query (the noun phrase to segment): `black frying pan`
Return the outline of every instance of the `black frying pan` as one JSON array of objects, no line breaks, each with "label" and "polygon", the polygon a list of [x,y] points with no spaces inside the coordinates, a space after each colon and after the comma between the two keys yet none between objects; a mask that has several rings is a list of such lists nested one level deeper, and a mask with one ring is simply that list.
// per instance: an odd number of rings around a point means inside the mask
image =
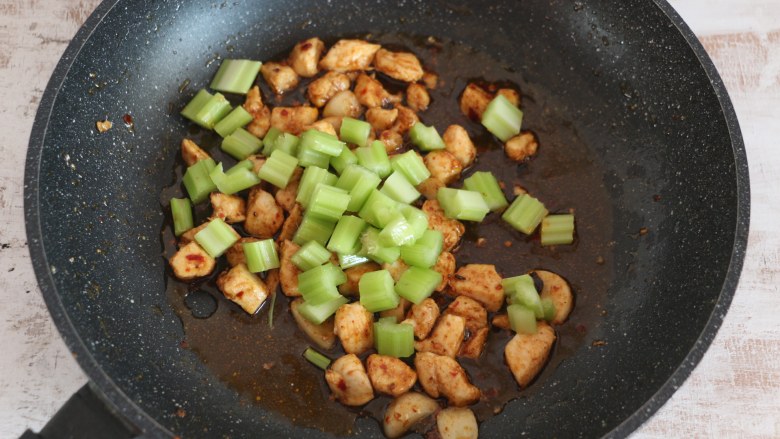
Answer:
[{"label": "black frying pan", "polygon": [[[482,437],[533,436],[626,436],[657,410],[690,373],[715,335],[733,295],[742,264],[748,228],[749,200],[748,167],[736,118],[722,82],[700,44],[674,11],[664,1],[587,1],[539,0],[484,2],[447,1],[411,2],[391,6],[383,2],[150,2],[140,1],[104,2],[73,39],[47,87],[33,128],[27,162],[25,204],[29,245],[40,287],[61,334],[91,379],[91,389],[128,423],[111,434],[199,437],[286,436],[328,436],[256,402],[252,394],[215,367],[208,345],[190,346],[191,337],[184,328],[195,324],[165,273],[165,223],[160,191],[176,183],[177,146],[189,127],[176,113],[197,88],[207,85],[220,57],[274,58],[302,39],[317,35],[332,42],[340,36],[373,34],[378,40],[403,45],[435,63],[449,81],[434,101],[455,100],[459,89],[470,79],[511,80],[525,92],[526,126],[538,133],[542,145],[538,159],[526,166],[502,170],[504,178],[517,179],[559,209],[577,208],[579,243],[572,249],[552,252],[526,240],[508,250],[499,244],[477,253],[472,244],[481,231],[472,229],[459,262],[491,256],[507,275],[542,266],[567,275],[578,297],[571,321],[561,328],[555,355],[539,381],[481,426]],[[262,333],[266,325],[261,317],[235,317],[223,340],[243,327]],[[352,434],[381,437],[374,421],[359,417]],[[99,136],[93,124],[107,115],[115,122],[114,130]],[[74,399],[83,408],[101,405],[87,389]],[[436,110],[428,118],[439,126],[459,115]],[[484,232],[498,242],[511,232],[487,225]],[[497,150],[483,137],[486,167]],[[215,315],[238,316],[223,299]],[[134,116],[134,130],[126,129],[120,120],[125,113]],[[67,421],[98,418],[62,412]],[[56,424],[41,434],[56,438]]]}]

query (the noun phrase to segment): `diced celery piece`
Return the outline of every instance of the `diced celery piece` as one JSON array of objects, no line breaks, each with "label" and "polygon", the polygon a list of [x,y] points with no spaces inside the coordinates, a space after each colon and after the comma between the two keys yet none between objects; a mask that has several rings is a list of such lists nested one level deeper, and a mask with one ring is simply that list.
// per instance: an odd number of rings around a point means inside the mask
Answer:
[{"label": "diced celery piece", "polygon": [[262,62],[243,59],[224,59],[221,64],[211,83],[210,88],[219,91],[228,93],[247,94],[260,70]]},{"label": "diced celery piece", "polygon": [[532,234],[537,227],[548,212],[544,205],[536,199],[527,194],[523,194],[515,199],[501,217],[514,228],[528,235]]},{"label": "diced celery piece", "polygon": [[231,105],[223,95],[219,93],[212,95],[204,90],[200,90],[193,100],[182,110],[181,115],[204,128],[211,130],[223,118],[231,111]]},{"label": "diced celery piece", "polygon": [[377,140],[367,146],[357,148],[353,151],[357,157],[359,165],[374,172],[382,178],[387,177],[392,171],[391,165],[383,142]]},{"label": "diced celery piece", "polygon": [[243,172],[240,170],[244,169],[252,171],[254,167],[254,163],[250,160],[246,159],[238,162],[224,173],[229,176],[234,174],[238,172]]},{"label": "diced celery piece", "polygon": [[379,355],[392,356],[398,358],[409,357],[414,354],[414,327],[406,323],[378,322],[374,324],[374,336],[375,346]]},{"label": "diced celery piece", "polygon": [[511,279],[511,290],[505,291],[511,304],[519,304],[534,312],[535,318],[543,318],[543,310],[540,298],[535,288],[533,278],[529,275],[522,275]]},{"label": "diced celery piece", "polygon": [[370,261],[368,257],[360,255],[355,253],[347,254],[340,254],[338,255],[340,267],[345,270],[347,269]]},{"label": "diced celery piece", "polygon": [[304,170],[298,188],[298,192],[295,200],[300,203],[305,208],[307,208],[312,195],[317,185],[321,183],[327,185],[335,185],[339,178],[325,169],[315,166],[310,166]]},{"label": "diced celery piece", "polygon": [[221,145],[221,149],[238,160],[245,160],[249,155],[254,154],[262,147],[263,141],[261,140],[242,128],[238,128],[222,140]]},{"label": "diced celery piece", "polygon": [[306,302],[313,306],[317,306],[330,301],[340,296],[336,284],[330,271],[325,264],[298,274],[298,289]]},{"label": "diced celery piece", "polygon": [[345,168],[349,165],[357,163],[357,156],[348,148],[343,148],[341,154],[335,157],[331,157],[330,164],[336,171],[340,175],[344,172]]},{"label": "diced celery piece", "polygon": [[361,236],[361,242],[362,248],[361,253],[366,255],[378,263],[393,263],[400,257],[400,247],[386,247],[381,245],[379,241],[379,230],[372,227],[368,227]]},{"label": "diced celery piece", "polygon": [[186,169],[182,181],[192,202],[197,204],[206,200],[211,192],[215,191],[217,187],[211,179],[209,175],[212,170],[216,167],[216,163],[210,159],[201,160]]},{"label": "diced celery piece", "polygon": [[437,192],[437,199],[445,212],[445,216],[461,220],[465,220],[478,222],[483,220],[490,210],[483,197],[479,192],[443,187]]},{"label": "diced celery piece", "polygon": [[216,186],[219,191],[228,195],[236,193],[249,188],[260,183],[259,177],[253,172],[242,167],[228,173],[223,172],[222,163],[219,163],[209,174],[209,176]]},{"label": "diced celery piece", "polygon": [[541,223],[541,245],[545,246],[550,245],[572,244],[574,237],[574,231],[575,227],[573,214],[558,214],[554,215],[549,215],[544,218]]},{"label": "diced celery piece", "polygon": [[415,238],[411,226],[403,215],[398,211],[394,211],[391,218],[379,234],[379,242],[382,247],[395,247],[415,243]]},{"label": "diced celery piece", "polygon": [[343,141],[354,144],[360,147],[365,146],[371,131],[371,125],[367,122],[348,117],[344,117],[340,129],[340,137]]},{"label": "diced celery piece", "polygon": [[266,239],[260,241],[244,243],[242,245],[243,250],[247,263],[248,270],[253,273],[263,272],[275,268],[279,268],[280,264],[275,243],[273,239]]},{"label": "diced celery piece", "polygon": [[317,351],[311,348],[307,348],[303,354],[304,358],[311,363],[324,371],[327,369],[331,362],[329,358]]},{"label": "diced celery piece", "polygon": [[326,249],[326,248],[316,241],[310,241],[301,246],[300,248],[291,258],[291,260],[296,267],[303,271],[307,271],[323,264],[329,260],[331,256],[331,252]]},{"label": "diced celery piece", "polygon": [[385,181],[380,191],[391,198],[401,203],[407,204],[411,203],[420,197],[420,193],[416,189],[406,178],[402,173],[395,171]]},{"label": "diced celery piece", "polygon": [[396,155],[391,158],[391,165],[394,170],[403,174],[412,185],[417,186],[425,180],[431,175],[422,158],[418,153],[413,150],[411,150],[404,153]]},{"label": "diced celery piece", "polygon": [[425,151],[440,150],[445,148],[445,145],[441,137],[435,127],[431,126],[426,126],[421,122],[416,122],[411,128],[409,132],[410,138],[413,144],[417,146],[420,150]]},{"label": "diced celery piece", "polygon": [[299,137],[289,133],[282,133],[275,138],[273,142],[273,149],[271,153],[276,150],[280,150],[292,156],[297,156],[298,148],[300,141]]},{"label": "diced celery piece", "polygon": [[276,139],[284,133],[276,127],[271,127],[267,132],[263,140],[264,148],[262,152],[263,155],[268,156],[272,153],[275,147],[275,143]]},{"label": "diced celery piece", "polygon": [[442,275],[436,271],[428,268],[422,268],[411,266],[401,276],[395,286],[395,290],[397,294],[415,304],[419,304],[423,300],[431,295],[438,285],[441,283]]},{"label": "diced celery piece", "polygon": [[398,210],[399,203],[377,190],[373,190],[363,205],[359,212],[359,216],[375,227],[384,228],[393,217]]},{"label": "diced celery piece", "polygon": [[398,306],[400,299],[394,289],[393,278],[387,270],[377,270],[379,271],[370,272],[363,274],[359,281],[360,303],[370,312],[377,312],[392,309]]},{"label": "diced celery piece", "polygon": [[313,240],[324,246],[327,242],[331,235],[336,223],[332,221],[323,220],[309,215],[304,215],[303,219],[293,238],[293,242],[299,245],[303,245],[308,242]]},{"label": "diced celery piece", "polygon": [[544,320],[548,321],[552,321],[555,317],[556,313],[556,308],[551,298],[548,297],[541,300],[543,311],[543,316]]},{"label": "diced celery piece", "polygon": [[350,164],[344,169],[335,186],[348,191],[351,198],[347,210],[351,212],[357,212],[363,207],[366,201],[381,181],[380,177],[373,172],[356,164]]},{"label": "diced celery piece", "polygon": [[328,156],[328,160],[332,157],[338,157],[346,146],[346,144],[331,134],[312,129],[310,129],[302,133],[301,137],[300,148],[306,148]]},{"label": "diced celery piece", "polygon": [[276,149],[263,165],[258,173],[258,177],[262,180],[266,181],[281,189],[285,188],[288,184],[297,166],[298,159],[280,149]]},{"label": "diced celery piece", "polygon": [[507,312],[511,328],[517,333],[530,334],[535,334],[537,331],[536,317],[533,311],[519,304],[515,304],[507,306]]},{"label": "diced celery piece", "polygon": [[442,250],[443,244],[443,236],[440,231],[432,230],[426,230],[421,238],[410,245],[406,245],[402,246],[400,256],[407,265],[423,268],[428,268],[435,265]]},{"label": "diced celery piece", "polygon": [[339,296],[325,303],[315,306],[305,302],[298,307],[298,312],[307,320],[316,325],[322,324],[326,320],[335,313],[338,308],[342,305],[348,303],[348,300],[345,296]]},{"label": "diced celery piece", "polygon": [[175,236],[180,236],[181,234],[194,227],[192,211],[192,206],[190,200],[186,198],[181,199],[175,198],[171,198],[170,204],[174,226],[174,230]]},{"label": "diced celery piece", "polygon": [[463,181],[465,189],[478,192],[482,195],[484,199],[491,211],[499,210],[505,207],[509,204],[498,182],[491,172],[479,171]]},{"label": "diced celery piece", "polygon": [[344,254],[349,253],[360,244],[359,240],[360,236],[366,227],[366,223],[362,218],[348,215],[344,215],[338,221],[332,235],[328,243],[327,249],[333,252]]},{"label": "diced celery piece", "polygon": [[332,186],[320,183],[315,188],[313,192],[307,208],[307,214],[313,217],[333,222],[334,223],[340,219],[346,210],[350,200],[350,196],[345,190]]},{"label": "diced celery piece", "polygon": [[221,218],[216,218],[211,220],[206,227],[195,234],[194,239],[209,255],[215,258],[219,257],[229,248],[239,240],[239,236],[230,225],[226,224]]},{"label": "diced celery piece", "polygon": [[488,130],[502,141],[505,142],[520,132],[522,124],[523,112],[509,101],[505,96],[498,94],[487,106],[482,116],[482,123]]},{"label": "diced celery piece", "polygon": [[315,150],[309,145],[301,144],[299,143],[297,155],[301,167],[305,167],[316,166],[324,169],[329,167],[331,156]]},{"label": "diced celery piece", "polygon": [[214,131],[224,138],[232,134],[236,130],[243,127],[252,121],[252,115],[247,112],[242,106],[237,106],[228,114],[217,123],[214,125]]}]

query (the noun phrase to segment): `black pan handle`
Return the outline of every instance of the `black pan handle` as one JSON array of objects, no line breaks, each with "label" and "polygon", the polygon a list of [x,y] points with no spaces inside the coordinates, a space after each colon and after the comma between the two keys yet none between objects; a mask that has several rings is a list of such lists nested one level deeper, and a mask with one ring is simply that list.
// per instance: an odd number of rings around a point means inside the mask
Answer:
[{"label": "black pan handle", "polygon": [[87,383],[65,403],[37,435],[28,429],[19,439],[128,439],[136,437],[141,433],[107,405],[99,395],[92,389],[93,383]]}]

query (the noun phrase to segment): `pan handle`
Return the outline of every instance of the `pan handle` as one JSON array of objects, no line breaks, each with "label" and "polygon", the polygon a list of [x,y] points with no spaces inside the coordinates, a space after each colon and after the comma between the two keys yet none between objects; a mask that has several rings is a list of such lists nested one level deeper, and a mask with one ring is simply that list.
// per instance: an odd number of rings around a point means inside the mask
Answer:
[{"label": "pan handle", "polygon": [[28,429],[19,439],[101,439],[105,438],[128,439],[137,437],[140,432],[108,406],[93,388],[93,384],[89,382],[70,398],[37,434]]}]

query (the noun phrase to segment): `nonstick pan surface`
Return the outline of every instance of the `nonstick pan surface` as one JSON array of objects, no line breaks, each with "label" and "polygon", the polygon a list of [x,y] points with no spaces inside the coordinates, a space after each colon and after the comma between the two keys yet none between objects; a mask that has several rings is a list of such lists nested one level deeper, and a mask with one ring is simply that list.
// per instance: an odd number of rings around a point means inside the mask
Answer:
[{"label": "nonstick pan surface", "polygon": [[[601,281],[572,282],[579,299],[567,331],[573,341],[532,388],[479,428],[483,437],[627,435],[656,411],[685,379],[711,342],[729,305],[741,270],[748,228],[749,196],[747,163],[736,118],[720,78],[695,37],[668,4],[660,1],[582,1],[529,0],[496,2],[281,2],[183,2],[107,1],[96,10],[67,49],[46,90],[34,126],[27,159],[25,205],[30,249],[41,289],[58,328],[90,378],[116,409],[148,435],[193,437],[292,436],[329,436],[315,428],[305,428],[257,405],[215,375],[198,354],[184,345],[183,323],[166,295],[167,279],[160,234],[165,221],[159,193],[175,181],[176,149],[189,127],[176,113],[196,89],[207,85],[220,57],[268,59],[288,50],[297,41],[316,35],[330,41],[351,35],[400,35],[400,41],[425,41],[428,36],[497,60],[532,99],[527,126],[540,132],[542,154],[555,155],[553,144],[581,155],[558,157],[552,178],[582,175],[602,221],[593,221],[592,236],[602,236],[604,264],[588,262]],[[352,434],[368,437],[382,437],[374,421],[359,418]],[[111,115],[116,127],[106,135],[94,131],[94,122]],[[548,262],[563,268],[578,252]],[[125,129],[120,120],[125,113],[133,116],[134,129]],[[519,247],[500,258],[525,258]],[[581,251],[588,238],[580,228]]]}]

